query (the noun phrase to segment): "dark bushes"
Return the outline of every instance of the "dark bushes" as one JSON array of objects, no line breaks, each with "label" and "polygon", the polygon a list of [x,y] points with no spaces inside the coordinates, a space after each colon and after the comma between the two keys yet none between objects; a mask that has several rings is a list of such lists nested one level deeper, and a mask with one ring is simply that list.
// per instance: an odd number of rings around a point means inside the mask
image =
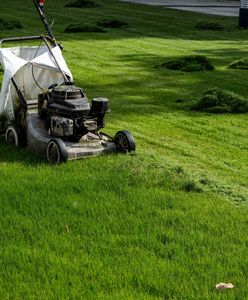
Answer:
[{"label": "dark bushes", "polygon": [[224,27],[220,24],[216,22],[208,22],[204,21],[200,21],[196,23],[195,28],[201,30],[208,30],[223,31],[224,29]]},{"label": "dark bushes", "polygon": [[210,62],[207,57],[200,55],[195,55],[191,56],[188,56],[173,60],[166,62],[165,63],[161,65],[161,67],[165,67],[169,69],[175,70],[179,70],[187,72],[203,71],[208,70],[212,70],[215,68],[214,67]]},{"label": "dark bushes", "polygon": [[65,29],[64,31],[67,33],[87,32],[92,32],[105,33],[106,31],[106,30],[99,26],[91,24],[86,23],[82,24],[83,23],[72,23],[74,24],[69,24]]},{"label": "dark bushes", "polygon": [[111,18],[109,19],[104,19],[100,21],[98,21],[97,25],[100,26],[110,28],[119,28],[125,26],[129,25],[128,24],[128,23],[122,20],[120,20]]},{"label": "dark bushes", "polygon": [[72,1],[66,4],[65,3],[65,7],[67,7],[72,8],[70,7],[77,8],[90,8],[100,6],[97,3],[91,0],[74,0],[76,1]]},{"label": "dark bushes", "polygon": [[4,30],[21,29],[23,27],[19,21],[15,20],[5,20],[0,18],[0,30]]},{"label": "dark bushes", "polygon": [[192,107],[192,109],[200,111],[202,111],[214,113],[244,113],[248,112],[248,101],[242,97],[232,92],[226,90],[218,89],[220,88],[215,88],[205,92],[203,98],[196,104]]}]

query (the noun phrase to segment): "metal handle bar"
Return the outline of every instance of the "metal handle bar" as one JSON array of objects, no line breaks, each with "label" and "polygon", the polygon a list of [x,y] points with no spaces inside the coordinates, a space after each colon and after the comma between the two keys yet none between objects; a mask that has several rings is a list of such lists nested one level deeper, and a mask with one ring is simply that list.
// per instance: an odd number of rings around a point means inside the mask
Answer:
[{"label": "metal handle bar", "polygon": [[50,37],[54,42],[56,45],[56,41],[51,28],[46,18],[45,14],[44,14],[41,6],[40,5],[38,0],[33,0],[33,2],[36,8],[42,22],[45,27],[47,32]]},{"label": "metal handle bar", "polygon": [[[0,49],[2,45],[2,43],[11,42],[19,42],[24,41],[39,40],[43,40],[44,42],[44,36],[28,36],[24,37],[20,37],[6,38],[0,40]],[[45,39],[49,41],[51,45],[55,45],[54,41],[50,36],[46,36]]]}]

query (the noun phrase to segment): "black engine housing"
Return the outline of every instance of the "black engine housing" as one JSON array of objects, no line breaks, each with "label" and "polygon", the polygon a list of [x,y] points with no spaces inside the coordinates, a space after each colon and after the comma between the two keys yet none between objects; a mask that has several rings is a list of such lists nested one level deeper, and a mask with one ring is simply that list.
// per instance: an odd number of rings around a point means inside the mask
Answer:
[{"label": "black engine housing", "polygon": [[64,86],[54,87],[51,93],[50,98],[47,104],[47,111],[50,113],[65,117],[68,117],[73,119],[77,118],[82,118],[88,115],[90,110],[90,106],[87,98],[82,89],[71,85],[62,85]]},{"label": "black engine housing", "polygon": [[[66,84],[59,86],[55,86],[52,90],[47,93],[40,93],[38,99],[38,113],[41,118],[45,119],[46,129],[50,131],[52,135],[68,139],[80,139],[85,134],[89,132],[97,133],[102,128],[105,126],[104,121],[105,113],[109,111],[108,99],[102,98],[97,98],[93,99],[91,108],[86,95],[82,89],[71,84]],[[68,130],[68,124],[73,122],[73,133],[71,129],[64,132],[63,128],[66,127]]]}]

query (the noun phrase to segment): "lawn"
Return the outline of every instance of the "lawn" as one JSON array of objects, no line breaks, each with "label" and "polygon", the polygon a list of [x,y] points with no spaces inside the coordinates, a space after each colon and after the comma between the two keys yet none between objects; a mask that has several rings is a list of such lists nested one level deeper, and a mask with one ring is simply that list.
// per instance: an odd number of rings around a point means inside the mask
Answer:
[{"label": "lawn", "polygon": [[[199,100],[206,89],[217,87],[230,90],[246,98],[248,94],[247,71],[228,69],[230,62],[248,56],[247,31],[237,29],[237,19],[204,15],[109,0],[97,0],[100,6],[85,9],[64,8],[65,1],[48,0],[46,6],[50,15],[57,19],[53,28],[58,40],[63,42],[65,58],[74,75],[75,83],[85,89],[89,98],[102,96],[110,99],[111,112],[107,117],[106,132],[113,134],[120,129],[129,129],[135,137],[138,150],[133,155],[109,155],[53,166],[47,164],[44,159],[21,148],[16,149],[5,144],[4,137],[0,138],[0,299],[224,299],[248,299],[248,259],[247,255],[248,199],[247,114],[214,114],[191,111],[189,107]],[[23,26],[21,30],[0,30],[1,37],[40,34],[43,30],[31,1],[13,0],[0,4],[1,18],[18,20]],[[175,71],[157,67],[166,61],[186,55],[206,55],[216,67],[214,71],[192,72]],[[64,33],[65,26],[75,22],[94,24],[109,17],[128,22],[128,26],[113,29],[107,28],[107,33]],[[200,21],[215,21],[225,27],[224,31],[197,30],[194,25]],[[214,288],[218,282],[232,282],[235,286],[234,290],[219,292]]]}]

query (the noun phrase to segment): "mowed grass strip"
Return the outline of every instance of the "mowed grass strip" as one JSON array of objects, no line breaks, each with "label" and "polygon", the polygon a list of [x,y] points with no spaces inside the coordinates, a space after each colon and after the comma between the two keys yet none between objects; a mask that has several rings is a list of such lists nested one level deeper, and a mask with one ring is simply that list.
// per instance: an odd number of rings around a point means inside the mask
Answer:
[{"label": "mowed grass strip", "polygon": [[[211,299],[219,297],[213,286],[219,281],[232,281],[237,288],[229,293],[232,297],[245,297],[247,288],[245,275],[247,263],[246,254],[246,238],[244,234],[248,221],[246,211],[233,205],[210,193],[186,193],[181,190],[184,180],[181,169],[168,170],[165,163],[157,165],[154,161],[149,162],[146,157],[132,157],[108,156],[71,164],[56,167],[48,166],[31,155],[23,154],[23,162],[18,162],[18,154],[8,148],[10,162],[2,164],[1,177],[9,179],[2,182],[1,213],[1,244],[2,272],[1,297],[24,298],[51,298],[55,296],[61,298],[91,298],[113,299],[117,297],[134,299],[173,298],[185,294],[190,300],[202,295]],[[13,159],[12,175],[7,171]],[[146,169],[150,167],[150,174],[146,174]],[[98,165],[105,169],[100,170]]]},{"label": "mowed grass strip", "polygon": [[[42,299],[47,298],[70,299],[244,299],[248,298],[247,275],[247,170],[247,115],[212,115],[205,113],[192,112],[190,108],[202,95],[203,91],[216,87],[227,89],[246,97],[248,91],[245,72],[228,69],[228,65],[233,61],[246,56],[247,50],[246,32],[237,30],[235,19],[212,16],[199,16],[207,21],[215,20],[229,30],[221,32],[201,32],[193,27],[200,17],[196,14],[136,5],[114,1],[98,1],[102,7],[76,10],[64,7],[66,1],[48,1],[47,8],[56,18],[54,29],[65,48],[64,55],[78,85],[83,86],[89,97],[100,96],[109,98],[112,111],[107,117],[107,127],[105,131],[113,134],[120,129],[130,129],[136,138],[137,152],[132,156],[112,155],[72,162],[59,166],[48,166],[44,160],[23,149],[15,149],[4,144],[4,138],[0,138],[0,237],[1,241],[0,254],[1,267],[0,286],[0,299]],[[14,15],[23,25],[23,29],[4,32],[7,36],[37,34],[44,30],[39,21],[32,6],[27,6],[24,0],[14,0],[7,4],[0,4],[1,13],[6,20]],[[187,55],[203,55],[209,58],[216,68],[213,72],[191,73],[153,68],[169,60],[181,57]],[[86,23],[97,24],[99,20],[111,18],[127,21],[129,27],[116,29],[108,29],[107,33],[83,33],[67,34],[63,32],[66,24],[82,21],[82,16]],[[231,282],[236,286],[234,290],[222,293],[215,291],[215,284],[222,281]],[[25,5],[25,10],[17,12],[18,5]],[[178,26],[184,18],[184,26]]]}]

